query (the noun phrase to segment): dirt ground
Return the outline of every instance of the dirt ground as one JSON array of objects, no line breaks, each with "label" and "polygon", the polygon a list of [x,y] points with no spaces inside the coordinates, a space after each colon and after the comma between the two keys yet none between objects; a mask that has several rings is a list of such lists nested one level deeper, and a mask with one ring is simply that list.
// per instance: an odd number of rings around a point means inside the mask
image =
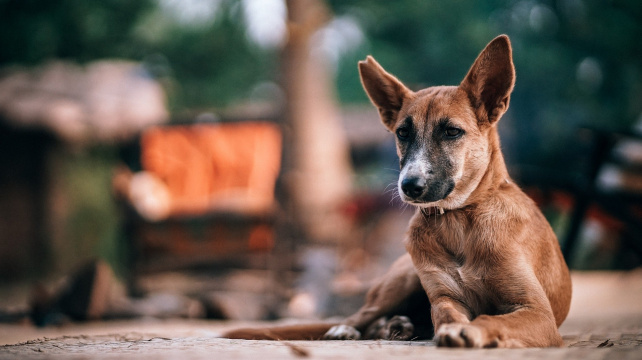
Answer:
[{"label": "dirt ground", "polygon": [[566,344],[565,348],[545,349],[510,349],[464,350],[436,348],[432,341],[399,342],[390,341],[247,341],[216,338],[223,330],[251,324],[238,322],[167,320],[143,320],[120,322],[103,322],[76,324],[58,328],[37,329],[30,325],[0,325],[0,358],[41,359],[48,358],[138,358],[169,359],[179,358],[238,359],[278,359],[299,358],[322,359],[385,358],[408,359],[564,359],[642,359],[642,269],[631,272],[573,273],[574,296],[569,317],[560,329]]}]

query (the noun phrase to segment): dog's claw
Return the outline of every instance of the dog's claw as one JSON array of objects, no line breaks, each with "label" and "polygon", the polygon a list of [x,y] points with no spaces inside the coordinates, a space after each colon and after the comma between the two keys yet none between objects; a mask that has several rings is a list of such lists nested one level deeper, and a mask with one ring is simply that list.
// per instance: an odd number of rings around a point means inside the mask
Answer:
[{"label": "dog's claw", "polygon": [[357,340],[361,339],[361,334],[358,330],[351,326],[347,325],[336,325],[331,328],[327,331],[323,337],[324,340]]},{"label": "dog's claw", "polygon": [[387,322],[386,326],[386,330],[387,334],[386,339],[391,340],[408,340],[412,338],[414,331],[414,326],[408,317],[404,316],[394,316]]},{"label": "dog's claw", "polygon": [[444,324],[439,329],[436,334],[434,339],[437,346],[444,347],[456,347],[479,348],[484,347],[482,329],[472,325],[466,324]]},{"label": "dog's claw", "polygon": [[403,341],[411,339],[414,333],[414,326],[409,318],[405,316],[394,316],[388,320],[384,317],[380,318],[369,326],[364,334],[364,339],[375,339],[392,340]]}]

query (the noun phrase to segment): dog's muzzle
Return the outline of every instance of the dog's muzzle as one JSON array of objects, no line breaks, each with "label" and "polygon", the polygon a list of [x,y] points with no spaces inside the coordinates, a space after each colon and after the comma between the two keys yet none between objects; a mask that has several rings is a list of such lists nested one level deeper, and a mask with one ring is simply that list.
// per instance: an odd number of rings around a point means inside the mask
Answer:
[{"label": "dog's muzzle", "polygon": [[428,203],[438,201],[444,199],[453,191],[455,184],[453,180],[434,180],[427,182],[424,178],[418,177],[406,177],[401,180],[400,185],[400,190],[405,196],[406,201],[414,203]]}]

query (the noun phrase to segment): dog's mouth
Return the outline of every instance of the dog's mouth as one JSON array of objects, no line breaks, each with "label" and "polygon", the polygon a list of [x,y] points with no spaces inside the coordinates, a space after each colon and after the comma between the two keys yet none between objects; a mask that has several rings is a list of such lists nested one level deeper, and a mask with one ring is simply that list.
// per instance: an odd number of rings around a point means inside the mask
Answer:
[{"label": "dog's mouth", "polygon": [[406,178],[400,181],[399,190],[402,200],[407,203],[415,205],[424,205],[444,200],[452,193],[455,187],[455,182],[450,179],[442,181],[433,181],[429,183],[422,179],[416,178]]}]

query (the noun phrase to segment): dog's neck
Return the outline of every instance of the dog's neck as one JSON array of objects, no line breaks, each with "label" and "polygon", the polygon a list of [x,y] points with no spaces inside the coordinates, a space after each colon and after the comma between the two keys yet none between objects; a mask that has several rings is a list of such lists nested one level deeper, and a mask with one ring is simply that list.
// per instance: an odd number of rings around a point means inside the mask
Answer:
[{"label": "dog's neck", "polygon": [[474,206],[480,202],[489,198],[490,193],[498,190],[501,186],[511,182],[501,150],[499,138],[496,128],[492,128],[489,133],[489,143],[490,159],[487,167],[478,185],[466,201],[466,207],[470,206]]}]

